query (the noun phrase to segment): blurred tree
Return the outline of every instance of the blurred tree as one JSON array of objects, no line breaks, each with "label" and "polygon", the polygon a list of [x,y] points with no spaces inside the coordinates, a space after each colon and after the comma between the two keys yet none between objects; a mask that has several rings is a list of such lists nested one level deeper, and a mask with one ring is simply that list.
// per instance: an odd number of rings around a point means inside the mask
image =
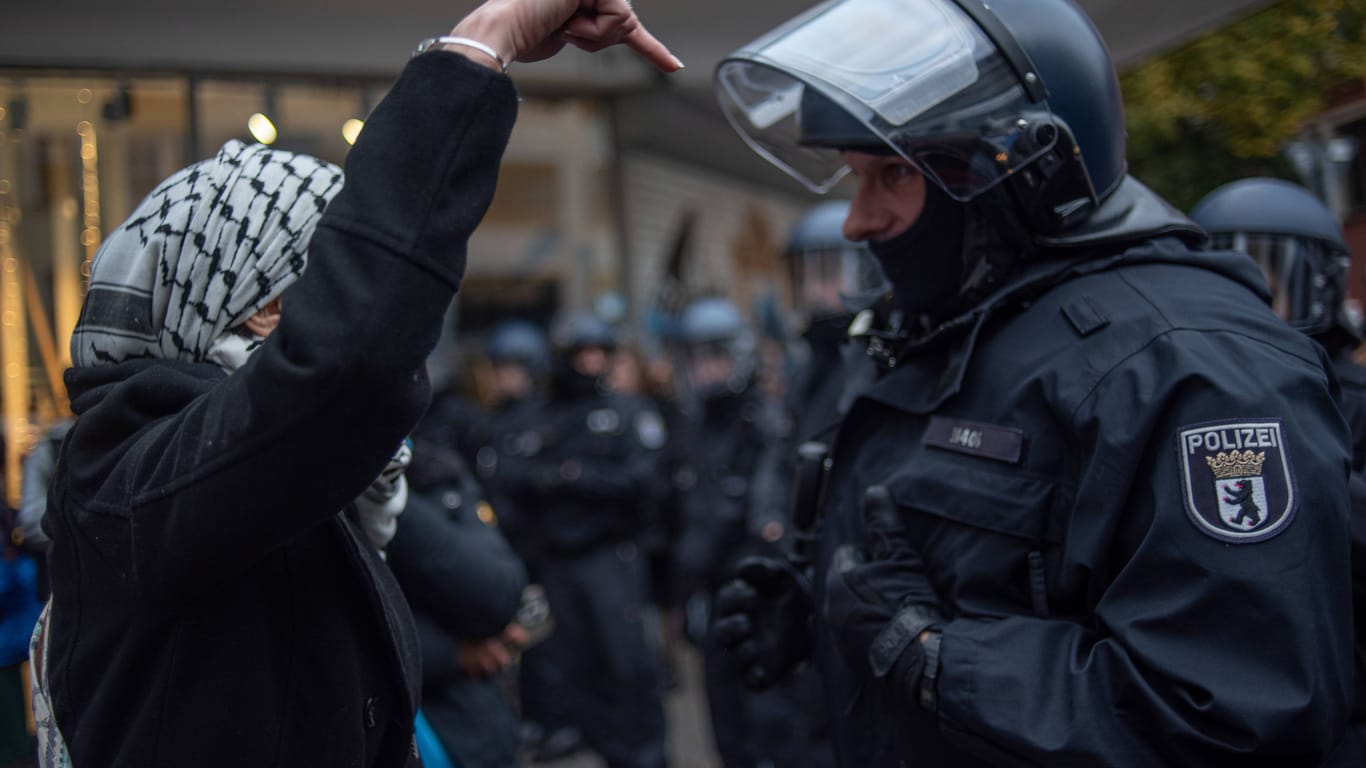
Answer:
[{"label": "blurred tree", "polygon": [[1345,92],[1359,87],[1366,76],[1366,0],[1286,0],[1179,49],[1124,72],[1120,80],[1125,95],[1131,171],[1175,205],[1187,211],[1204,194],[1224,182],[1250,175],[1270,175],[1298,181],[1282,153],[1285,143],[1297,137],[1309,121]]}]

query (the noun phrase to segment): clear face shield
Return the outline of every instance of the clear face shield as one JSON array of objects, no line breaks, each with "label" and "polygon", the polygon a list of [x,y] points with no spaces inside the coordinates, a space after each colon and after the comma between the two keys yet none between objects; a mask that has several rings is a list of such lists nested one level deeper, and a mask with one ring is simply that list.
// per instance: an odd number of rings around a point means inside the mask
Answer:
[{"label": "clear face shield", "polygon": [[1213,235],[1213,247],[1246,253],[1257,263],[1266,279],[1271,293],[1273,311],[1292,326],[1307,333],[1316,333],[1327,329],[1334,323],[1339,307],[1344,298],[1349,259],[1347,255],[1319,240],[1297,236],[1239,232]]},{"label": "clear face shield", "polygon": [[876,259],[866,247],[850,244],[838,247],[806,249],[793,254],[794,283],[797,288],[796,300],[798,309],[807,317],[820,317],[860,311],[873,303],[891,289]]},{"label": "clear face shield", "polygon": [[730,123],[754,150],[816,192],[827,192],[849,171],[839,151],[876,141],[867,151],[889,151],[904,157],[957,201],[968,201],[1047,152],[1057,140],[1057,131],[1042,93],[1029,94],[1014,67],[973,20],[951,0],[830,0],[737,51],[720,65],[716,74],[718,97]]},{"label": "clear face shield", "polygon": [[690,343],[686,347],[685,362],[687,381],[690,391],[703,401],[730,394],[739,394],[745,391],[756,366],[756,351],[748,334],[740,337]]}]

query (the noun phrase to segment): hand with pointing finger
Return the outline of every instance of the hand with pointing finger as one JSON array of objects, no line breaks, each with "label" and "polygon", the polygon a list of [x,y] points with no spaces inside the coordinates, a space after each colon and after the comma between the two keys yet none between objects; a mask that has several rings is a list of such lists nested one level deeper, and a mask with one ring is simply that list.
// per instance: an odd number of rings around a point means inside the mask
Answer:
[{"label": "hand with pointing finger", "polygon": [[[479,41],[492,47],[507,61],[537,61],[554,56],[567,43],[592,53],[620,43],[626,45],[663,72],[675,72],[684,65],[644,27],[628,0],[488,0],[456,25],[450,34]],[[495,62],[482,56],[473,56],[472,60],[489,65]]]}]

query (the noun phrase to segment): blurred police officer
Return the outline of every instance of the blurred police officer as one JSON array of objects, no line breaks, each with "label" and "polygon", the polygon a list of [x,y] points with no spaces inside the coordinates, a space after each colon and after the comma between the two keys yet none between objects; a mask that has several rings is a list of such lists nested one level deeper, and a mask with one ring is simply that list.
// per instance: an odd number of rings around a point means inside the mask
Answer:
[{"label": "blurred police officer", "polygon": [[[475,466],[499,519],[500,526],[527,569],[531,582],[543,583],[544,541],[537,523],[535,511],[543,501],[538,458],[542,445],[540,426],[546,414],[546,387],[550,369],[550,346],[543,329],[525,319],[511,319],[498,324],[489,335],[484,351],[492,372],[492,411],[474,428],[470,443],[475,446]],[[524,654],[518,676],[524,740],[534,759],[554,760],[579,749],[583,734],[574,726],[562,651],[563,639],[553,635]]]},{"label": "blurred police officer", "polygon": [[532,475],[534,463],[527,460],[541,448],[535,431],[537,420],[542,418],[546,403],[546,383],[550,369],[550,348],[545,334],[536,324],[515,318],[501,323],[493,329],[485,346],[485,353],[491,367],[493,387],[491,413],[475,428],[476,466],[480,477],[490,490],[503,525],[524,559],[533,564],[537,559],[534,530],[522,524],[520,510],[534,505],[535,479]]},{"label": "blurred police officer", "polygon": [[538,424],[534,444],[526,446],[525,455],[534,465],[540,502],[530,523],[541,536],[540,574],[554,615],[573,714],[589,743],[614,768],[646,768],[665,765],[665,729],[657,662],[646,644],[641,615],[645,577],[637,544],[643,507],[659,451],[667,438],[661,417],[643,401],[608,392],[603,384],[617,340],[613,329],[592,314],[571,315],[559,329],[550,403]]},{"label": "blurred police officer", "polygon": [[1192,211],[1192,218],[1210,233],[1213,247],[1247,253],[1258,264],[1268,282],[1272,309],[1277,315],[1321,344],[1330,356],[1341,387],[1339,403],[1353,435],[1352,486],[1353,599],[1357,638],[1356,700],[1347,737],[1327,765],[1344,767],[1366,765],[1366,649],[1362,644],[1366,636],[1366,480],[1362,473],[1366,466],[1366,369],[1354,361],[1353,354],[1361,342],[1359,320],[1350,314],[1346,305],[1350,250],[1336,216],[1312,192],[1286,181],[1268,178],[1249,178],[1223,185],[1205,196]]},{"label": "blurred police officer", "polygon": [[[824,526],[814,568],[815,655],[837,718],[836,750],[843,765],[1150,765],[1315,764],[1340,739],[1350,702],[1351,650],[1347,530],[1349,443],[1319,348],[1248,297],[1264,294],[1264,280],[1243,255],[1192,250],[1204,234],[1126,173],[1122,103],[1109,54],[1086,16],[1064,0],[843,0],[818,6],[731,56],[718,70],[720,99],[735,128],[764,155],[820,191],[852,171],[855,191],[844,234],[869,243],[894,289],[899,311],[866,337],[885,374],[855,402],[833,440],[821,508]],[[717,630],[762,677],[771,635],[784,633],[766,607],[799,600],[803,578],[778,563],[734,588]]]},{"label": "blurred police officer", "polygon": [[[689,599],[690,636],[702,642],[713,595],[730,576],[736,563],[746,554],[773,553],[784,535],[783,505],[777,500],[756,499],[756,474],[767,447],[781,438],[778,414],[761,396],[755,383],[756,355],[754,335],[735,305],[723,298],[704,298],[688,304],[680,318],[679,339],[686,389],[696,401],[692,420],[674,440],[681,463],[674,472],[681,509],[681,534],[675,546],[682,599]],[[798,765],[805,739],[797,739],[800,709],[776,693],[760,695],[744,690],[732,657],[703,641],[704,670],[713,736],[723,764],[729,768],[752,768],[759,765]]]},{"label": "blurred police officer", "polygon": [[1290,182],[1271,178],[1249,178],[1225,184],[1206,195],[1192,211],[1192,218],[1211,235],[1213,248],[1245,252],[1259,265],[1268,283],[1273,312],[1321,344],[1329,354],[1342,386],[1342,406],[1353,435],[1353,467],[1358,473],[1366,467],[1366,369],[1354,361],[1353,354],[1361,342],[1360,318],[1354,317],[1347,306],[1347,284],[1351,253],[1338,219],[1311,191]]},{"label": "blurred police officer", "polygon": [[[843,224],[849,209],[849,201],[833,200],[818,204],[806,212],[793,228],[786,251],[791,273],[794,305],[801,326],[802,354],[795,356],[802,362],[793,372],[787,400],[795,419],[795,434],[802,440],[810,439],[830,424],[827,415],[831,409],[819,405],[835,396],[842,378],[836,373],[844,366],[841,356],[846,347],[849,327],[855,313],[871,307],[891,289],[866,244],[849,241],[843,234]],[[849,350],[861,358],[861,350]]]}]

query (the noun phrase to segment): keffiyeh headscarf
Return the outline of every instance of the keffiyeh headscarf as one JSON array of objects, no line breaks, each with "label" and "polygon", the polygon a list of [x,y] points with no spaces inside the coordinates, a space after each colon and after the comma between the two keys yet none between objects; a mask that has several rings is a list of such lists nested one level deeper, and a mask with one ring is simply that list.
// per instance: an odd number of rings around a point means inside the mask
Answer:
[{"label": "keffiyeh headscarf", "polygon": [[342,186],[342,169],[308,156],[230,141],[212,158],[183,169],[160,184],[124,224],[105,241],[93,260],[90,288],[71,342],[72,361],[77,367],[110,364],[146,357],[201,362],[211,359],[211,352],[223,336],[279,295],[303,273],[309,241],[326,205]]}]

